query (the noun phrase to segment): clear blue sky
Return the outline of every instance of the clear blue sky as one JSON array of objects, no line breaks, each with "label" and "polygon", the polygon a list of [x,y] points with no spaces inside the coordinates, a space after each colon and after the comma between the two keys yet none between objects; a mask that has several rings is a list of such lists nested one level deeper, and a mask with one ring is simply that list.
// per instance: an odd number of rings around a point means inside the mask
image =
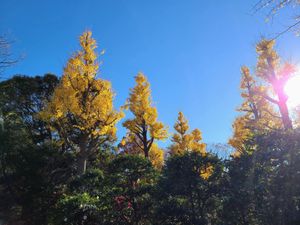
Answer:
[{"label": "clear blue sky", "polygon": [[[263,13],[251,15],[251,9],[257,0],[229,0],[225,1],[215,0],[107,0],[87,0],[83,1],[73,0],[28,0],[24,1],[16,0],[0,0],[1,9],[0,20],[0,32],[10,34],[16,41],[13,50],[16,54],[23,54],[27,55],[20,63],[5,72],[4,76],[9,77],[14,74],[35,75],[41,75],[50,72],[60,76],[64,65],[68,58],[78,47],[78,36],[87,29],[91,29],[99,45],[99,51],[104,48],[106,52],[103,58],[104,63],[100,75],[104,78],[110,80],[116,93],[115,105],[119,107],[124,103],[128,95],[128,89],[134,85],[134,77],[138,71],[144,72],[150,80],[154,101],[159,113],[159,119],[168,125],[171,132],[179,110],[183,112],[189,120],[191,128],[199,128],[203,133],[204,141],[208,143],[226,143],[228,138],[231,134],[231,124],[237,114],[235,109],[241,101],[239,93],[240,66],[246,64],[253,68],[255,64],[255,43],[263,36],[271,37],[290,23],[283,16],[271,23],[265,23]],[[287,59],[297,63],[300,58],[300,39],[291,34],[287,34],[278,39],[278,50]],[[123,134],[125,130],[120,129],[119,136]]]}]

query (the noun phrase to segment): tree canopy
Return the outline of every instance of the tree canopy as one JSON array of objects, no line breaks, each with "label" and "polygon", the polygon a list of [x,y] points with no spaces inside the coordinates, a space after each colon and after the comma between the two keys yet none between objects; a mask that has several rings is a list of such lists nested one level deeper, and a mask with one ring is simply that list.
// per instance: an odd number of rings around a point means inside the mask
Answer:
[{"label": "tree canopy", "polygon": [[[174,125],[174,133],[170,136],[166,125],[158,119],[158,108],[153,104],[149,82],[144,74],[138,73],[135,77],[135,86],[129,90],[129,97],[119,111],[114,106],[115,93],[110,82],[99,77],[100,66],[99,55],[96,50],[97,45],[91,31],[86,31],[79,37],[80,49],[73,54],[66,64],[61,77],[51,74],[40,76],[16,75],[0,83],[0,222],[9,225],[96,225],[154,225],[158,224],[175,225],[295,225],[300,223],[300,134],[299,121],[293,118],[287,103],[288,97],[284,91],[285,84],[295,73],[296,67],[288,63],[284,63],[274,48],[276,41],[263,39],[256,45],[257,61],[255,70],[251,71],[248,66],[242,66],[240,89],[242,102],[237,110],[239,114],[232,125],[233,133],[228,142],[233,148],[231,158],[222,157],[221,150],[214,152],[209,149],[203,139],[200,129],[190,129],[188,121],[180,111]],[[118,124],[126,116],[122,124],[127,131],[121,141],[116,132]],[[170,141],[162,146],[161,140]]]}]

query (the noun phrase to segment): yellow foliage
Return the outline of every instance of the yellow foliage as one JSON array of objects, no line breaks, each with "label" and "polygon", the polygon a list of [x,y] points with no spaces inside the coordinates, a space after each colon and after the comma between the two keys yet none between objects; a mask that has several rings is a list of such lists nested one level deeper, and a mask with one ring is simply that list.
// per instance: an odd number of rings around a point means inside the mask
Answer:
[{"label": "yellow foliage", "polygon": [[182,112],[178,112],[178,119],[174,126],[174,130],[175,129],[177,133],[175,133],[172,137],[172,144],[169,148],[171,156],[172,155],[183,154],[186,152],[191,151],[198,152],[204,155],[207,154],[205,150],[206,146],[205,144],[201,142],[202,138],[201,131],[198,129],[193,130],[191,133],[188,133],[189,128],[187,119],[184,116]]},{"label": "yellow foliage", "polygon": [[247,116],[242,116],[237,118],[236,119],[232,125],[233,127],[233,137],[230,138],[228,143],[236,150],[232,153],[233,158],[234,157],[239,157],[245,150],[245,141],[250,138],[252,133],[250,129],[247,127],[247,123],[248,119]]},{"label": "yellow foliage", "polygon": [[165,127],[162,123],[157,121],[158,114],[156,108],[152,106],[152,102],[151,95],[150,85],[145,76],[141,72],[135,77],[136,85],[134,88],[130,89],[130,95],[125,106],[125,107],[131,111],[135,118],[126,120],[122,125],[129,130],[130,134],[136,141],[140,143],[145,155],[147,158],[152,144],[156,140],[162,140],[167,138],[167,131]]},{"label": "yellow foliage", "polygon": [[288,63],[281,64],[280,59],[276,52],[273,48],[276,41],[263,39],[260,43],[258,43],[256,48],[258,55],[258,60],[256,69],[257,71],[257,76],[263,80],[271,89],[272,93],[261,93],[260,95],[262,96],[270,102],[278,107],[281,115],[282,123],[285,129],[292,129],[293,127],[289,112],[287,105],[288,96],[285,94],[284,89],[286,83],[291,77],[295,71],[295,67]]},{"label": "yellow foliage", "polygon": [[272,72],[278,69],[279,63],[279,58],[276,52],[273,48],[275,44],[275,40],[269,40],[263,39],[257,44],[256,48],[256,52],[258,53],[257,71],[257,75],[262,78],[262,79],[267,81],[272,82],[272,77],[277,75]]},{"label": "yellow foliage", "polygon": [[201,168],[200,172],[200,176],[204,179],[206,180],[211,176],[214,171],[214,167],[211,165],[209,164],[207,165],[202,168]]},{"label": "yellow foliage", "polygon": [[257,84],[253,77],[251,76],[248,68],[244,66],[241,70],[242,71],[241,90],[241,95],[244,100],[241,106],[238,111],[245,113],[245,118],[247,122],[247,126],[253,130],[260,131],[271,129],[276,129],[281,127],[281,120],[278,114],[274,109],[270,103],[270,102],[266,100],[263,96],[263,94],[267,94],[268,90],[267,88],[261,85],[257,85]]},{"label": "yellow foliage", "polygon": [[255,80],[250,74],[248,67],[244,66],[241,69],[242,76],[240,88],[241,88],[241,95],[244,100],[241,105],[238,109],[238,111],[244,113],[234,121],[233,128],[233,135],[231,139],[230,137],[229,144],[236,150],[233,154],[234,157],[239,157],[242,152],[245,151],[245,142],[252,134],[264,132],[268,130],[280,128],[282,125],[281,120],[277,112],[273,108],[269,101],[268,101],[262,96],[268,92],[266,87],[257,84]]},{"label": "yellow foliage", "polygon": [[163,167],[164,161],[164,151],[160,148],[159,147],[155,142],[151,147],[149,154],[149,159],[151,162],[154,168],[159,169],[161,169]]},{"label": "yellow foliage", "polygon": [[[91,37],[92,33],[88,31],[82,34],[79,39],[80,41],[81,50],[77,51],[68,61],[63,73],[60,83],[55,90],[53,95],[46,108],[40,114],[41,118],[50,123],[59,134],[65,140],[66,144],[75,145],[78,141],[80,144],[79,151],[87,151],[88,146],[90,146],[90,142],[102,138],[105,140],[114,140],[116,133],[116,124],[124,114],[115,110],[113,106],[113,100],[115,95],[112,90],[110,82],[96,77],[99,69],[99,64],[97,60],[97,55],[95,51],[96,47],[96,41]],[[78,136],[77,140],[72,141],[66,133],[76,131]]]}]

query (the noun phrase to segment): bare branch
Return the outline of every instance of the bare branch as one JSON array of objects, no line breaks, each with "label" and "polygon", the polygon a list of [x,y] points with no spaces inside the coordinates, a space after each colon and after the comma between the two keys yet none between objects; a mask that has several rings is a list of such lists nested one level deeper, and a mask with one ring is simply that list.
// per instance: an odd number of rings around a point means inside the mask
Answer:
[{"label": "bare branch", "polygon": [[[283,8],[287,7],[300,6],[300,1],[298,0],[259,0],[252,8],[253,14],[254,14],[264,9],[268,9],[267,13],[266,14],[266,19],[271,19]],[[277,34],[271,39],[274,40],[278,38],[282,35],[291,30],[299,25],[300,25],[300,23],[299,19],[300,15],[297,15],[295,19],[296,22],[291,25],[290,25],[285,29]]]},{"label": "bare branch", "polygon": [[0,36],[0,74],[4,72],[3,71],[7,68],[10,67],[15,64],[20,60],[18,59],[13,57],[10,51],[11,45],[13,42],[10,40],[5,36]]}]

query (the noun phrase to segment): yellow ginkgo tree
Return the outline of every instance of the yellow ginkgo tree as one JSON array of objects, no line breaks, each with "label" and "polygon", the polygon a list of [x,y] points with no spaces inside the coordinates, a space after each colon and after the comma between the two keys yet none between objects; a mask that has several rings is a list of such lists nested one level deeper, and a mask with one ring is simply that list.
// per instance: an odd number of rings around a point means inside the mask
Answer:
[{"label": "yellow ginkgo tree", "polygon": [[253,77],[246,66],[242,67],[241,94],[244,101],[238,111],[242,113],[235,121],[233,124],[233,135],[229,142],[235,149],[234,156],[240,155],[245,148],[245,143],[252,135],[269,131],[269,130],[282,128],[287,129],[292,129],[293,127],[292,121],[290,117],[287,105],[288,96],[285,94],[284,89],[286,82],[292,77],[295,70],[294,66],[288,63],[282,63],[280,58],[274,49],[275,41],[263,39],[256,45],[257,61],[256,70]]},{"label": "yellow ginkgo tree", "polygon": [[84,173],[86,169],[89,157],[99,149],[99,146],[105,142],[114,140],[116,135],[116,123],[122,118],[122,113],[115,110],[113,104],[114,94],[110,82],[97,77],[99,70],[98,56],[95,50],[97,46],[95,41],[92,37],[92,32],[86,31],[80,37],[80,43],[81,49],[74,54],[68,61],[65,67],[60,83],[55,90],[53,95],[46,108],[42,111],[40,115],[45,121],[49,123],[53,131],[60,140],[64,149],[73,151],[77,154],[78,168],[79,173]]},{"label": "yellow ginkgo tree", "polygon": [[291,77],[295,71],[294,66],[288,63],[282,64],[280,58],[277,53],[274,49],[275,41],[263,39],[257,44],[256,49],[258,56],[258,60],[256,70],[257,77],[262,79],[270,88],[272,92],[271,93],[261,92],[257,91],[257,94],[261,96],[271,103],[277,106],[280,114],[283,126],[286,129],[292,129],[293,127],[288,108],[287,103],[288,97],[285,93],[284,88],[286,83]]},{"label": "yellow ginkgo tree", "polygon": [[[181,112],[178,113],[178,118],[174,126],[176,132],[171,139],[172,143],[169,147],[169,154],[172,156],[179,156],[189,152],[195,152],[200,153],[201,157],[207,157],[208,155],[206,152],[206,144],[202,142],[202,135],[200,129],[195,129],[189,132],[189,128],[188,121],[184,116],[185,115]],[[200,168],[196,168],[200,176],[204,179],[208,179],[211,175],[213,173],[214,169],[210,162],[202,164]]]},{"label": "yellow ginkgo tree", "polygon": [[125,106],[125,108],[130,110],[134,117],[125,121],[123,125],[128,131],[128,136],[130,136],[130,140],[136,144],[140,149],[143,153],[146,158],[149,158],[150,151],[153,144],[156,140],[162,140],[167,138],[167,132],[166,128],[162,123],[157,120],[158,115],[157,110],[152,104],[150,85],[145,75],[141,73],[135,76],[136,86],[130,90],[130,95]]},{"label": "yellow ginkgo tree", "polygon": [[229,143],[235,149],[234,156],[239,156],[245,149],[245,143],[253,134],[258,133],[264,132],[269,130],[281,128],[282,124],[280,117],[271,104],[261,94],[267,92],[267,89],[261,85],[258,85],[254,78],[250,73],[249,68],[244,65],[241,69],[242,78],[240,87],[241,91],[241,96],[243,99],[242,105],[237,110],[242,114],[238,117],[237,117],[232,126],[233,128],[233,136],[230,138]]},{"label": "yellow ginkgo tree", "polygon": [[206,146],[202,141],[202,135],[200,129],[196,129],[192,130],[189,134],[189,127],[187,119],[184,116],[182,112],[178,112],[178,118],[174,126],[176,133],[173,135],[171,140],[172,142],[171,146],[169,146],[170,154],[173,155],[183,154],[186,152],[192,151],[202,153],[200,154],[205,155],[206,151],[206,149],[205,151]]}]

